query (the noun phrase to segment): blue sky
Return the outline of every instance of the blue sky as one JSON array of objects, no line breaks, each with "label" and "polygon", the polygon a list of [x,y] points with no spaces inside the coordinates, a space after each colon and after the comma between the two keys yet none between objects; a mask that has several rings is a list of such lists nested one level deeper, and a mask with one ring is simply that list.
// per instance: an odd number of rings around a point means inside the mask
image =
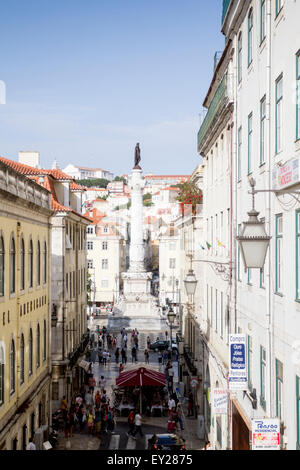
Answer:
[{"label": "blue sky", "polygon": [[128,173],[132,167],[135,144],[140,142],[143,172],[189,174],[200,161],[196,147],[196,142],[202,103],[212,78],[214,53],[224,48],[224,38],[221,31],[222,0],[88,0],[11,0],[2,2],[0,20],[0,79],[5,82],[7,89],[6,105],[0,105],[1,155],[16,160],[19,150],[35,150],[40,152],[42,167],[50,167],[56,158],[61,169],[69,163],[93,167],[101,167],[112,171],[116,174]]}]

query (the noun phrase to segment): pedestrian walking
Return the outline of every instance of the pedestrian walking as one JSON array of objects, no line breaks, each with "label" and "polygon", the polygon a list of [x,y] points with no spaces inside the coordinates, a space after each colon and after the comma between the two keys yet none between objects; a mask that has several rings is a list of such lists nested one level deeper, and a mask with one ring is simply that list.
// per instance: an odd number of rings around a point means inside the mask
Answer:
[{"label": "pedestrian walking", "polygon": [[147,348],[150,349],[151,344],[151,340],[149,336],[147,336]]},{"label": "pedestrian walking", "polygon": [[102,361],[104,366],[106,367],[107,363],[107,352],[105,349],[102,354]]},{"label": "pedestrian walking", "polygon": [[171,416],[173,411],[175,410],[176,405],[174,400],[171,396],[170,399],[168,401],[168,410],[169,416]]},{"label": "pedestrian walking", "polygon": [[172,365],[171,366],[168,370],[168,387],[170,392],[172,393],[173,391],[173,383],[174,373],[174,369]]},{"label": "pedestrian walking", "polygon": [[135,414],[133,410],[130,410],[128,417],[128,421],[129,429],[127,433],[127,435],[132,435],[134,431],[135,427],[135,422],[134,424],[135,418]]},{"label": "pedestrian walking", "polygon": [[26,447],[26,450],[36,450],[36,446],[33,442],[33,438],[31,436],[29,439],[29,442]]},{"label": "pedestrian walking", "polygon": [[136,412],[134,422],[135,426],[135,430],[133,431],[132,435],[135,439],[136,434],[139,433],[142,438],[143,436],[142,428],[142,424],[143,420],[142,417],[139,412]]},{"label": "pedestrian walking", "polygon": [[126,352],[124,348],[122,348],[121,353],[122,360],[122,364],[126,364],[127,362],[127,357]]},{"label": "pedestrian walking", "polygon": [[123,344],[125,349],[127,349],[127,344],[128,338],[126,334],[126,332],[123,338]]},{"label": "pedestrian walking", "polygon": [[106,380],[104,376],[102,374],[99,381],[99,385],[101,393],[104,393],[105,388],[106,384]]},{"label": "pedestrian walking", "polygon": [[89,377],[88,381],[89,389],[91,392],[93,394],[96,383],[96,381],[94,377],[95,376],[90,376],[92,377]]},{"label": "pedestrian walking", "polygon": [[100,436],[101,430],[101,412],[99,407],[98,406],[95,410],[95,420],[94,418],[95,424],[95,432],[98,437]]},{"label": "pedestrian walking", "polygon": [[168,340],[168,332],[166,329],[165,333],[166,341]]},{"label": "pedestrian walking", "polygon": [[162,363],[162,355],[161,351],[158,351],[158,361],[160,367]]},{"label": "pedestrian walking", "polygon": [[85,403],[88,408],[93,406],[94,404],[94,400],[92,395],[89,390],[85,395]]},{"label": "pedestrian walking", "polygon": [[95,396],[95,404],[96,408],[100,408],[101,402],[101,396],[99,390],[98,390]]},{"label": "pedestrian walking", "polygon": [[168,353],[166,349],[163,353],[163,365],[166,365],[168,361]]},{"label": "pedestrian walking", "polygon": [[132,363],[135,362],[136,364],[137,360],[137,351],[135,347],[133,347],[131,352],[132,358]]},{"label": "pedestrian walking", "polygon": [[94,423],[95,417],[91,409],[90,410],[88,414],[87,417],[88,435],[92,435],[94,431]]},{"label": "pedestrian walking", "polygon": [[67,409],[67,412],[64,421],[64,428],[65,438],[67,438],[71,437],[71,416],[69,411]]},{"label": "pedestrian walking", "polygon": [[115,352],[115,359],[117,365],[119,362],[120,351],[118,347]]},{"label": "pedestrian walking", "polygon": [[138,350],[138,347],[139,343],[138,336],[135,336],[134,339],[134,343],[137,350]]},{"label": "pedestrian walking", "polygon": [[181,431],[185,430],[184,429],[183,422],[183,412],[182,407],[180,403],[178,403],[177,406],[177,412],[178,420],[180,427]]},{"label": "pedestrian walking", "polygon": [[149,364],[149,352],[146,348],[144,352],[145,359],[145,363],[148,364]]},{"label": "pedestrian walking", "polygon": [[67,413],[67,405],[66,396],[63,396],[62,400],[61,398],[61,402],[60,409],[61,409],[63,418],[65,418],[65,417]]}]

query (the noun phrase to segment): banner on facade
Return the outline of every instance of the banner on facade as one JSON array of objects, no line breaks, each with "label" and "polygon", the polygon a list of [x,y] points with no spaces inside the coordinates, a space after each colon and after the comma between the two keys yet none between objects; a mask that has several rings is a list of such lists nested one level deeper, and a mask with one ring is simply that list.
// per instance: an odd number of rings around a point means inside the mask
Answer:
[{"label": "banner on facade", "polygon": [[225,389],[213,389],[212,394],[212,408],[215,415],[226,414],[227,414],[228,410],[228,391]]},{"label": "banner on facade", "polygon": [[272,174],[273,185],[273,189],[284,189],[290,186],[299,182],[299,158],[292,158],[287,162],[283,165],[277,168],[274,168]]},{"label": "banner on facade", "polygon": [[229,390],[243,390],[247,389],[247,381],[246,358],[246,336],[243,334],[234,334],[229,336],[229,351],[230,355],[229,360]]},{"label": "banner on facade", "polygon": [[280,450],[280,424],[279,419],[252,419],[252,450]]}]

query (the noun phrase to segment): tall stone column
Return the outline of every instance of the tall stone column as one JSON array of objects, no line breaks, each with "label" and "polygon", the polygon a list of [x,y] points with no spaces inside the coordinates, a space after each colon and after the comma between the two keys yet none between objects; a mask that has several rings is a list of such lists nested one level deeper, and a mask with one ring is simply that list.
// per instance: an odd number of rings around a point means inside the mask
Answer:
[{"label": "tall stone column", "polygon": [[142,175],[142,170],[138,169],[134,169],[130,177],[129,182],[131,193],[131,225],[130,236],[129,265],[129,272],[134,273],[141,273],[145,272],[144,257],[145,257],[143,235],[143,199],[142,192],[145,184]]}]

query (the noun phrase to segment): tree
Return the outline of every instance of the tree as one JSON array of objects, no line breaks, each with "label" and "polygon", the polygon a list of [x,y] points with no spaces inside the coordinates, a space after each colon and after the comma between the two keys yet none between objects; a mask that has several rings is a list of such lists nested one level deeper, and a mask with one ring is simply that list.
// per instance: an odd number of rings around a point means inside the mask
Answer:
[{"label": "tree", "polygon": [[115,182],[119,182],[121,181],[125,184],[127,184],[127,182],[125,178],[124,177],[116,176],[113,181]]},{"label": "tree", "polygon": [[177,198],[177,200],[181,203],[182,213],[184,212],[184,206],[187,205],[191,205],[192,207],[192,213],[196,215],[196,211],[197,205],[202,204],[203,198],[202,190],[193,182],[188,181],[179,185],[179,194]]},{"label": "tree", "polygon": [[102,178],[98,178],[94,179],[89,179],[77,180],[77,182],[78,184],[89,188],[91,187],[102,188],[106,189],[108,184],[110,183],[110,181],[106,179]]}]

